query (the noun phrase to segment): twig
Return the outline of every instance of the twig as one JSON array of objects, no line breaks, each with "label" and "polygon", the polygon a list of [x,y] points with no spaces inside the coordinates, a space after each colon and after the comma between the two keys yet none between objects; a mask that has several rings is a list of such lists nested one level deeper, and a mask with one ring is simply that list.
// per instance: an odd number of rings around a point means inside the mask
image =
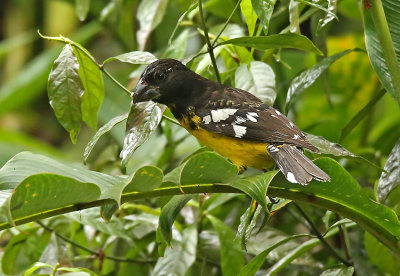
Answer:
[{"label": "twig", "polygon": [[102,70],[107,77],[108,77],[124,91],[129,95],[131,96],[132,94],[132,92],[124,86],[113,77],[104,67],[100,66],[99,65],[100,70]]},{"label": "twig", "polygon": [[120,257],[108,255],[106,255],[103,253],[98,252],[84,246],[75,242],[72,240],[58,233],[52,229],[50,228],[40,221],[36,221],[41,227],[48,231],[53,233],[58,237],[68,243],[69,243],[74,246],[92,254],[96,256],[100,256],[100,254],[104,255],[102,256],[103,258],[119,262],[138,263],[144,264],[149,263],[154,263],[157,261],[155,260],[144,260],[128,259]]},{"label": "twig", "polygon": [[221,84],[221,80],[216,62],[213,50],[213,46],[211,44],[207,29],[204,18],[202,6],[202,0],[198,0],[199,5],[199,9],[200,17],[202,22],[204,33],[204,35],[206,40],[208,53],[209,53],[211,60],[215,73],[217,79]]},{"label": "twig", "polygon": [[310,226],[312,230],[317,237],[321,242],[321,243],[328,251],[332,253],[333,256],[345,265],[348,266],[352,266],[352,263],[348,261],[339,255],[324,238],[319,232],[316,227],[311,220],[307,215],[297,203],[293,202],[294,205],[300,213],[306,220]]},{"label": "twig", "polygon": [[221,35],[227,26],[234,14],[239,6],[241,2],[241,0],[238,0],[236,5],[232,11],[230,15],[222,28],[216,37],[213,43],[212,44],[213,49],[218,40]]},{"label": "twig", "polygon": [[[352,257],[351,257],[349,248],[347,242],[346,238],[346,234],[345,229],[347,232],[347,229],[342,227],[342,225],[338,225],[340,241],[345,253],[346,257],[349,262],[352,262]],[[337,222],[338,221],[341,219],[339,215],[336,213],[335,212],[336,218]]]}]

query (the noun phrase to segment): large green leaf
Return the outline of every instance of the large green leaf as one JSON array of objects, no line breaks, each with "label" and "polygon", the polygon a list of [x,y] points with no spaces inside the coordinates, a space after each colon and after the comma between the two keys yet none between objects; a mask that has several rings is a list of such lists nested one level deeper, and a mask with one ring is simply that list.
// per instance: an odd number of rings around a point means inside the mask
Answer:
[{"label": "large green leaf", "polygon": [[196,259],[196,252],[198,236],[196,225],[191,225],[183,230],[182,237],[180,241],[173,240],[171,243],[171,247],[168,247],[165,252],[164,256],[158,259],[151,276],[178,275],[185,275],[190,267]]},{"label": "large green leaf", "polygon": [[276,97],[275,82],[275,74],[271,67],[267,64],[263,62],[259,61],[252,61],[249,66],[249,67],[245,64],[240,65],[237,69],[235,73],[235,87],[242,89],[249,92],[253,94],[266,103],[272,106],[274,102]]},{"label": "large green leaf", "polygon": [[235,238],[235,234],[232,229],[217,218],[213,216],[209,215],[207,217],[211,222],[215,230],[218,234],[219,239],[220,243],[220,252],[221,266],[222,274],[228,276],[233,275],[237,275],[244,264],[244,254],[241,249],[240,244]]},{"label": "large green leaf", "polygon": [[50,104],[53,109],[56,116],[61,125],[70,133],[71,140],[75,143],[78,132],[79,133],[82,122],[81,102],[81,98],[84,92],[84,88],[79,75],[79,64],[77,59],[73,52],[72,45],[66,44],[59,56],[55,61],[51,72],[50,73],[48,81],[48,93]]},{"label": "large green leaf", "polygon": [[138,8],[137,13],[137,21],[140,22],[140,28],[137,32],[137,40],[139,45],[139,49],[142,51],[145,49],[146,43],[151,31],[155,29],[161,22],[165,12],[167,6],[168,0],[149,0],[145,1],[141,1]]},{"label": "large green leaf", "polygon": [[254,10],[252,5],[252,1],[250,0],[242,0],[240,4],[241,10],[245,20],[248,28],[249,36],[253,36],[257,19],[257,15]]},{"label": "large green leaf", "polygon": [[164,105],[157,104],[153,102],[143,102],[145,103],[132,104],[130,112],[128,116],[125,139],[124,140],[124,145],[123,149],[120,154],[122,161],[123,168],[125,167],[136,149],[146,141],[157,127],[161,120],[165,107]]},{"label": "large green leaf", "polygon": [[229,185],[238,189],[242,191],[258,202],[264,210],[268,212],[266,199],[267,191],[269,185],[272,180],[278,172],[277,170],[273,171],[270,171],[263,174],[258,175],[251,177],[244,178],[229,184]]},{"label": "large green leaf", "polygon": [[185,162],[181,170],[179,180],[180,185],[190,184],[213,183],[226,183],[230,181],[237,176],[238,168],[220,155],[214,152],[205,151],[207,152],[202,152],[193,156]]},{"label": "large green leaf", "polygon": [[85,52],[80,48],[73,46],[72,45],[74,53],[78,60],[79,64],[79,76],[84,88],[84,92],[81,98],[82,102],[81,106],[82,116],[82,120],[87,123],[90,128],[95,131],[97,130],[97,114],[99,110],[103,100],[104,96],[104,88],[102,72],[100,70],[99,66],[93,61],[93,57],[89,57],[90,54],[86,51]]},{"label": "large green leaf", "polygon": [[124,188],[123,193],[128,193],[133,191],[137,191],[141,192],[150,191],[154,189],[159,187],[162,183],[163,177],[163,173],[161,169],[157,167],[151,166],[144,166],[137,170],[129,184]]},{"label": "large green leaf", "polygon": [[251,47],[260,50],[274,49],[285,48],[293,48],[297,49],[311,52],[319,55],[323,55],[321,51],[305,36],[291,33],[285,34],[276,34],[267,36],[257,37],[241,37],[228,40],[221,43],[219,45],[233,44],[234,45],[246,47]]},{"label": "large green leaf", "polygon": [[[365,30],[365,41],[368,55],[375,72],[383,86],[392,96],[395,99],[400,103],[400,24],[399,17],[400,19],[400,3],[395,0],[383,0],[376,3],[372,3],[369,8],[362,8],[363,21]],[[383,4],[383,11],[380,10]]]},{"label": "large green leaf", "polygon": [[251,0],[251,2],[255,12],[260,20],[261,23],[265,31],[268,32],[269,27],[269,23],[274,9],[274,6],[276,2],[276,0],[266,0],[268,1],[262,0]]}]

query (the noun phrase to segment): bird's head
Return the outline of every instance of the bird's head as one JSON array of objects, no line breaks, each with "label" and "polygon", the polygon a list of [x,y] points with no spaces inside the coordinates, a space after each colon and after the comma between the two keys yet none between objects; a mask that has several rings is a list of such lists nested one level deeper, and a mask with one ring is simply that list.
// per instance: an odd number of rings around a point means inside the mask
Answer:
[{"label": "bird's head", "polygon": [[193,90],[194,84],[198,75],[191,71],[179,61],[172,59],[160,59],[148,65],[142,74],[133,95],[133,102],[136,103],[150,100],[167,105],[176,101],[177,98],[189,97]]}]

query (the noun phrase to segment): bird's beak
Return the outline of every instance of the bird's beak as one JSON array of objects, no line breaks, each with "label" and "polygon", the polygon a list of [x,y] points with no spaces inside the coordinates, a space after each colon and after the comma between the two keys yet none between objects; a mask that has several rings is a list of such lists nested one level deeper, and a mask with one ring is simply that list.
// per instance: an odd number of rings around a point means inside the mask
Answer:
[{"label": "bird's beak", "polygon": [[133,99],[133,103],[148,101],[158,98],[161,94],[160,89],[157,87],[148,84],[142,79],[140,79],[137,85],[134,93],[132,97]]}]

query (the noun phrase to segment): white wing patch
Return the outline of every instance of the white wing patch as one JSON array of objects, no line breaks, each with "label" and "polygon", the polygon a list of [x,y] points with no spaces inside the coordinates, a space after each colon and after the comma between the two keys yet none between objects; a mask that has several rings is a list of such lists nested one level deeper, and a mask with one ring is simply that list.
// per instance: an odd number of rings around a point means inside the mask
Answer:
[{"label": "white wing patch", "polygon": [[233,124],[233,126],[232,124],[235,133],[235,137],[240,138],[246,134],[246,129],[248,129],[244,126],[241,126]]},{"label": "white wing patch", "polygon": [[219,109],[215,110],[211,110],[212,121],[215,122],[219,122],[225,120],[231,115],[235,114],[237,110],[238,109]]},{"label": "white wing patch", "polygon": [[278,152],[279,150],[279,148],[271,144],[267,146],[267,150],[270,152]]},{"label": "white wing patch", "polygon": [[[247,119],[253,122],[257,122],[257,118],[256,120],[255,116],[250,115],[250,113],[247,113],[246,115]],[[256,115],[258,116],[257,113]]]},{"label": "white wing patch", "polygon": [[237,116],[235,121],[234,124],[240,124],[246,122],[246,119],[242,117],[238,116]]},{"label": "white wing patch", "polygon": [[204,116],[202,121],[206,124],[209,124],[211,121],[211,116],[209,115],[205,116]]},{"label": "white wing patch", "polygon": [[293,138],[293,139],[297,139],[301,137],[297,134],[295,134]]},{"label": "white wing patch", "polygon": [[286,176],[287,180],[291,182],[292,183],[297,183],[297,182],[293,173],[291,172],[287,172],[287,175]]}]

